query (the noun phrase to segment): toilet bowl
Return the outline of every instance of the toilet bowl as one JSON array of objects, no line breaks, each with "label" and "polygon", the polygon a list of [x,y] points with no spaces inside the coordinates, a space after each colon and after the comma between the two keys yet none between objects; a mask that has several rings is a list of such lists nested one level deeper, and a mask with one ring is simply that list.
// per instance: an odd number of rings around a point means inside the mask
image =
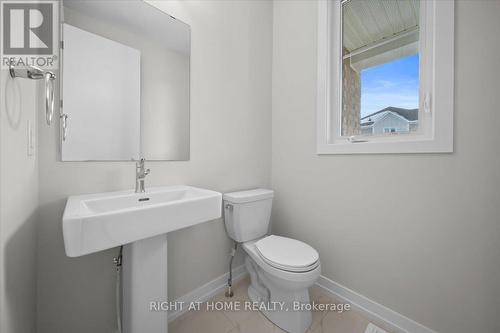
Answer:
[{"label": "toilet bowl", "polygon": [[248,190],[224,194],[224,208],[226,229],[230,237],[241,244],[246,254],[245,261],[246,268],[250,275],[251,282],[248,291],[249,298],[260,305],[259,310],[271,321],[284,330],[291,333],[304,333],[312,323],[312,313],[305,305],[310,303],[308,288],[316,282],[321,272],[321,267],[318,252],[306,243],[290,238],[273,235],[266,236],[268,228],[272,203],[273,191],[262,189]]},{"label": "toilet bowl", "polygon": [[[293,333],[303,333],[308,329],[312,321],[312,316],[311,311],[301,310],[301,305],[310,303],[308,290],[317,280],[321,271],[319,260],[316,255],[316,259],[311,258],[312,264],[308,267],[287,266],[290,264],[279,262],[269,263],[269,259],[260,252],[257,245],[260,241],[265,241],[274,240],[277,236],[272,235],[256,241],[251,241],[243,243],[243,248],[247,255],[245,259],[245,266],[250,275],[251,282],[248,290],[249,298],[254,302],[263,302],[268,304],[267,308],[261,312],[270,320],[285,331]],[[291,242],[300,242],[292,239],[285,238]],[[272,242],[268,242],[270,246]],[[275,249],[279,250],[279,246]]]}]

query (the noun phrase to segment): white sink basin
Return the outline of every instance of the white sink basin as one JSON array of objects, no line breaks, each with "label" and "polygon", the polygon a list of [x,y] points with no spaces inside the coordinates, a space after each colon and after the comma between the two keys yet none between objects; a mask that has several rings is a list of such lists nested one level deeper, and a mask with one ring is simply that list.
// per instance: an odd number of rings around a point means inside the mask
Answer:
[{"label": "white sink basin", "polygon": [[63,231],[66,254],[70,257],[75,257],[107,249],[176,230],[221,217],[222,194],[218,192],[187,186],[164,187],[148,188],[146,193],[136,193],[129,191],[113,192],[69,197],[66,206],[63,217]]}]

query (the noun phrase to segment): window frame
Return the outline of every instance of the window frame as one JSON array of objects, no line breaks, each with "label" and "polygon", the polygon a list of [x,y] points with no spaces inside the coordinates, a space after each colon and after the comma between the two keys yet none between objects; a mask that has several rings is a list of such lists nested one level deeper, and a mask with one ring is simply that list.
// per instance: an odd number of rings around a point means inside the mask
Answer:
[{"label": "window frame", "polygon": [[317,120],[317,154],[370,154],[403,153],[453,153],[454,61],[454,0],[429,0],[420,2],[420,40],[419,51],[420,61],[419,128],[417,133],[374,137],[368,136],[344,137],[340,135],[341,126],[342,66],[341,58],[342,38],[342,0],[318,0],[318,9]]}]

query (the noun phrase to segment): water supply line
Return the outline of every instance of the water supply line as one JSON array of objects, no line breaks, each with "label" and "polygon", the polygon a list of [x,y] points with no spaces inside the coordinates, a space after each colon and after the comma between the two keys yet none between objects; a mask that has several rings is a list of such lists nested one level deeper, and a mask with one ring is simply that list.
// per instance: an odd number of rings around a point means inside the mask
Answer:
[{"label": "water supply line", "polygon": [[113,258],[113,262],[116,267],[116,291],[115,289],[116,297],[116,316],[118,329],[118,333],[122,333],[122,280],[121,276],[122,260],[123,246],[120,246],[119,252],[118,256]]},{"label": "water supply line", "polygon": [[230,253],[229,270],[228,287],[225,294],[225,297],[233,297],[234,295],[234,293],[232,289],[232,266],[233,260],[237,250],[238,243],[235,240],[234,243],[234,248],[232,248]]}]

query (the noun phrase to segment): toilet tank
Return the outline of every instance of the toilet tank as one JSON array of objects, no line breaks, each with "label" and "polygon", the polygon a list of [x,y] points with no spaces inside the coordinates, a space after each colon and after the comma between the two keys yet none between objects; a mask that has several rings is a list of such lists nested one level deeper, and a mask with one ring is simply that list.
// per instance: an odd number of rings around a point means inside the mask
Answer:
[{"label": "toilet tank", "polygon": [[243,191],[227,193],[223,194],[224,206],[224,217],[226,230],[230,238],[238,242],[244,242],[264,236],[268,230],[272,205],[273,191],[266,189],[255,189]]}]

